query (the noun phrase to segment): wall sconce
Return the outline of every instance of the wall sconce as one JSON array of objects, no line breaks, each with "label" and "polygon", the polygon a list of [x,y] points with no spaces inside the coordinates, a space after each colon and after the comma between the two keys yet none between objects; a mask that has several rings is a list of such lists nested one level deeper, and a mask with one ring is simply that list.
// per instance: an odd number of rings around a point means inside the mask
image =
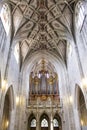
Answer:
[{"label": "wall sconce", "polygon": [[83,88],[83,89],[87,89],[87,77],[84,77],[82,80],[81,84]]},{"label": "wall sconce", "polygon": [[2,82],[2,88],[1,86],[3,92],[4,91],[6,90],[8,85],[6,80],[3,79]]},{"label": "wall sconce", "polygon": [[71,95],[70,98],[70,103],[73,103],[73,99]]},{"label": "wall sconce", "polygon": [[83,126],[83,123],[84,125],[82,118],[81,120],[81,126]]},{"label": "wall sconce", "polygon": [[5,124],[6,126],[6,127],[7,129],[9,125],[9,121],[7,119]]},{"label": "wall sconce", "polygon": [[17,96],[16,99],[16,105],[23,105],[25,100],[24,101],[24,97],[22,96]]},{"label": "wall sconce", "polygon": [[16,105],[18,106],[20,103],[20,99],[18,95],[16,98]]}]

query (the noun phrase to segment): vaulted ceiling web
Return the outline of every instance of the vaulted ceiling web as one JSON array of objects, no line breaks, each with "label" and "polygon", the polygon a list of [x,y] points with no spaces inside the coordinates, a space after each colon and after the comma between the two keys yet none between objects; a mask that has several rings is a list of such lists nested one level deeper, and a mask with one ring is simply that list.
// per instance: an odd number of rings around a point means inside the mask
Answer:
[{"label": "vaulted ceiling web", "polygon": [[12,12],[14,28],[14,40],[16,40],[20,41],[21,44],[20,44],[22,56],[22,58],[23,62],[25,58],[29,55],[36,51],[40,50],[44,50],[51,51],[55,53],[61,57],[65,62],[66,58],[66,40],[63,39],[65,39],[71,35],[72,35],[72,23],[73,7],[75,0],[9,0],[9,4],[10,3],[12,8]]}]

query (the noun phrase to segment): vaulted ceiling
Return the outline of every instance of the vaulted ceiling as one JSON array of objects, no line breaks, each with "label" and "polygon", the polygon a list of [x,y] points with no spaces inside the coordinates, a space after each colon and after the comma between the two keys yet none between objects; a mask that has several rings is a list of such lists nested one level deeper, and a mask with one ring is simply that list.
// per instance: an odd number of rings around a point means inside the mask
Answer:
[{"label": "vaulted ceiling", "polygon": [[72,30],[73,26],[72,19],[74,8],[74,7],[76,0],[9,0],[9,4],[11,5],[13,22],[14,31],[13,29],[14,36],[13,36],[16,41],[20,43],[21,52],[22,58],[22,62],[24,61],[26,57],[37,51],[42,50],[44,50],[55,53],[55,54],[60,56],[62,60],[66,61],[66,51],[67,43],[66,39],[72,36]]}]

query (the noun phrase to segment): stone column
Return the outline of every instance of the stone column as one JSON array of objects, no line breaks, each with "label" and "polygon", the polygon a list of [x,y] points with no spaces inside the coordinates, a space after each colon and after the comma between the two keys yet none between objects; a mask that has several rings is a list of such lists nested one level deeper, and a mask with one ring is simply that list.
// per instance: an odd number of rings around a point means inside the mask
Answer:
[{"label": "stone column", "polygon": [[75,123],[76,130],[81,130],[80,118],[79,113],[79,109],[74,108],[75,119],[76,125]]},{"label": "stone column", "polygon": [[36,130],[39,130],[40,126],[39,125],[39,116],[37,111],[36,123]]},{"label": "stone column", "polygon": [[50,130],[53,130],[53,116],[51,112],[50,123]]}]

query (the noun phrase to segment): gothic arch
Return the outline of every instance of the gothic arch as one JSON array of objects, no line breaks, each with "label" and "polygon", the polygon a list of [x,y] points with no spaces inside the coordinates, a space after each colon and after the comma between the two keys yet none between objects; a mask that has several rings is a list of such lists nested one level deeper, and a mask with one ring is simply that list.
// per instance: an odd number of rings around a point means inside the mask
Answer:
[{"label": "gothic arch", "polygon": [[[43,55],[41,52],[37,53],[35,53],[35,57],[33,54],[29,59],[28,58],[26,63],[25,61],[25,65],[24,63],[22,67],[21,73],[23,76],[23,80],[21,85],[25,86],[24,85],[25,83],[26,88],[22,88],[25,89],[26,89],[28,93],[27,94],[27,98],[28,100],[29,88],[29,77],[33,64],[34,64],[38,61],[43,57],[47,60],[49,59],[49,62],[54,63],[52,64],[56,66],[54,66],[57,72],[59,80],[59,90],[60,89],[61,89],[63,88],[60,88],[60,86],[63,86],[63,84],[68,84],[66,83],[67,81],[65,77],[68,77],[65,75],[67,75],[66,71],[66,67],[60,58],[56,57],[52,55],[47,52],[44,52],[43,50]],[[63,82],[61,82],[63,77],[63,80],[64,78]],[[25,79],[25,75],[26,73],[26,77]],[[64,87],[63,89],[64,90]]]},{"label": "gothic arch", "polygon": [[[58,123],[57,125],[59,125],[55,128],[53,129],[56,129],[62,130],[62,125],[61,116],[60,118],[59,114],[56,113],[54,116],[53,121],[53,123],[55,118]],[[57,127],[58,127],[59,128],[57,128]]]},{"label": "gothic arch", "polygon": [[14,108],[14,95],[13,88],[11,85],[6,92],[4,100],[3,113],[2,119],[1,130],[5,130],[9,129],[10,130],[11,121],[12,113],[11,113]]},{"label": "gothic arch", "polygon": [[[35,53],[31,56],[33,57],[28,57],[27,62],[26,60],[22,67],[21,71],[21,75],[23,75],[23,79],[20,85],[21,87],[22,85],[22,90],[25,91],[26,91],[26,97],[25,97],[27,100],[27,106],[30,104],[28,104],[29,90],[30,92],[29,87],[29,76],[33,65],[42,58],[44,58],[53,64],[57,72],[59,81],[59,88],[60,98],[68,92],[66,92],[66,88],[68,85],[68,81],[67,83],[68,79],[67,78],[66,67],[62,60],[59,58],[53,55],[52,55],[45,51],[41,51],[43,52],[39,51],[41,52]],[[64,86],[66,87],[61,87]],[[27,87],[24,87],[25,86]]]},{"label": "gothic arch", "polygon": [[86,106],[86,101],[85,96],[81,87],[77,84],[75,86],[75,94],[74,98],[75,96],[74,101],[76,109],[78,109],[79,103],[79,91],[81,91],[83,95],[85,104]]},{"label": "gothic arch", "polygon": [[39,121],[43,115],[46,115],[50,120],[50,113],[48,113],[48,112],[44,110],[44,111],[40,113],[39,117]]},{"label": "gothic arch", "polygon": [[39,120],[40,126],[40,130],[43,130],[45,126],[46,128],[46,130],[50,130],[50,121],[49,116],[45,113],[43,113],[40,118],[40,122]]},{"label": "gothic arch", "polygon": [[13,110],[15,105],[14,97],[14,93],[13,86],[11,84],[6,93],[9,91],[9,95],[10,99],[9,99],[11,104],[10,105],[10,109]]},{"label": "gothic arch", "polygon": [[83,92],[80,86],[76,84],[75,89],[75,100],[74,98],[75,106],[75,111],[77,115],[76,119],[77,117],[78,119],[78,123],[80,128],[78,129],[87,129],[87,110],[86,106],[85,97]]},{"label": "gothic arch", "polygon": [[36,130],[36,122],[37,122],[34,114],[32,112],[31,114],[28,118],[27,130]]}]

